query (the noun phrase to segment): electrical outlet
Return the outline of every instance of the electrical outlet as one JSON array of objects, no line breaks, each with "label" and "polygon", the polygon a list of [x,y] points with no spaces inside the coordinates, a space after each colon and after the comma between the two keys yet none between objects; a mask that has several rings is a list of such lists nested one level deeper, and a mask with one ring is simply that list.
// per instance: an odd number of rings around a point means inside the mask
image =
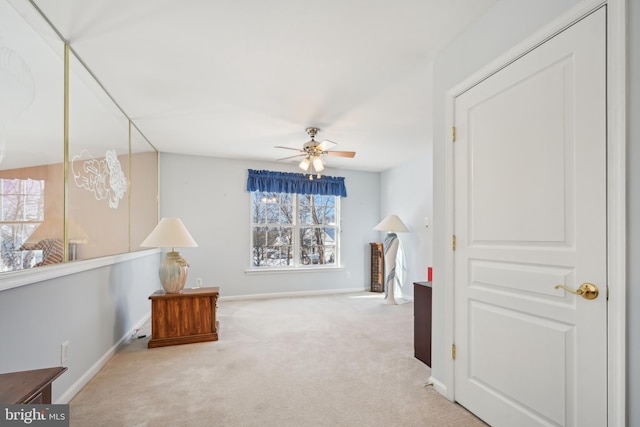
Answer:
[{"label": "electrical outlet", "polygon": [[69,355],[69,341],[66,341],[61,344],[61,363],[65,363],[68,359]]},{"label": "electrical outlet", "polygon": [[346,274],[346,278],[349,279],[351,278],[350,270],[349,272],[347,269]]},{"label": "electrical outlet", "polygon": [[201,278],[196,278],[196,286],[201,287],[203,283],[203,279]]}]

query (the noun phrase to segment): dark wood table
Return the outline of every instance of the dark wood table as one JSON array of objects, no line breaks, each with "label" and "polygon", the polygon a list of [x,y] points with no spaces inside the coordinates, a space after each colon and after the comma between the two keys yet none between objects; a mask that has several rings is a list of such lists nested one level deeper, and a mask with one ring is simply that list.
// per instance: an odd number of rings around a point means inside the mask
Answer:
[{"label": "dark wood table", "polygon": [[0,374],[0,403],[7,404],[51,404],[52,394],[52,382],[68,369],[65,367],[54,367],[42,369],[32,370]]},{"label": "dark wood table", "polygon": [[161,290],[156,292],[149,297],[152,303],[152,317],[151,321],[152,331],[151,338],[148,344],[148,348],[218,340],[216,314],[216,308],[219,291],[219,287],[202,287],[200,288],[185,288],[179,293],[167,293]]}]

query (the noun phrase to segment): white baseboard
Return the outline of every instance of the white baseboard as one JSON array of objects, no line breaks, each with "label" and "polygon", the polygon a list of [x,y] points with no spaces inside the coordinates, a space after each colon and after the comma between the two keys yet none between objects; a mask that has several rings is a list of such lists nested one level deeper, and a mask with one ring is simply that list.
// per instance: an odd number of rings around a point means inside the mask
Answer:
[{"label": "white baseboard", "polygon": [[430,376],[429,378],[429,382],[433,385],[434,390],[435,390],[446,398],[449,399],[447,396],[447,388],[444,384]]},{"label": "white baseboard", "polygon": [[68,404],[82,389],[106,364],[115,354],[121,346],[125,344],[137,330],[141,328],[151,317],[151,312],[148,312],[127,332],[101,357],[70,387],[56,400],[55,404]]},{"label": "white baseboard", "polygon": [[346,289],[335,289],[323,290],[309,291],[289,292],[245,295],[229,296],[222,296],[218,299],[221,301],[242,300],[267,299],[273,298],[294,297],[325,295],[361,292],[370,290],[366,288],[350,288]]}]

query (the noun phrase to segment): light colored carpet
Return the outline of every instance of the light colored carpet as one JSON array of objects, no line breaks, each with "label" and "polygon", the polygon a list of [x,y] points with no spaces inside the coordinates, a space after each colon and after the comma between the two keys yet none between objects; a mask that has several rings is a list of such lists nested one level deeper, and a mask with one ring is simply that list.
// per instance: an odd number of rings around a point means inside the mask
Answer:
[{"label": "light colored carpet", "polygon": [[242,301],[220,301],[218,305],[219,341],[150,349],[146,347],[150,333],[149,324],[139,334],[148,334],[145,339],[135,339],[112,359],[70,403],[70,426],[190,426],[296,426],[482,426],[486,425],[463,408],[446,400],[426,384],[430,374],[429,368],[413,356],[413,304],[383,305],[381,294],[364,293]]}]

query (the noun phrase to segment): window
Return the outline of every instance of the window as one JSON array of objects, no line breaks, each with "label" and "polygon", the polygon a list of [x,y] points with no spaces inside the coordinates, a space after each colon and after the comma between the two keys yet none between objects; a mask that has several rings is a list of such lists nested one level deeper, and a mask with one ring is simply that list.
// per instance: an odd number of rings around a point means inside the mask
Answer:
[{"label": "window", "polygon": [[339,208],[340,196],[280,193],[259,191],[251,191],[252,226],[252,268],[272,268],[336,267],[339,263]]},{"label": "window", "polygon": [[0,271],[9,271],[31,267],[40,260],[41,254],[23,250],[23,245],[44,219],[44,181],[27,179],[0,179],[0,240],[1,244],[0,253],[1,264]]}]

